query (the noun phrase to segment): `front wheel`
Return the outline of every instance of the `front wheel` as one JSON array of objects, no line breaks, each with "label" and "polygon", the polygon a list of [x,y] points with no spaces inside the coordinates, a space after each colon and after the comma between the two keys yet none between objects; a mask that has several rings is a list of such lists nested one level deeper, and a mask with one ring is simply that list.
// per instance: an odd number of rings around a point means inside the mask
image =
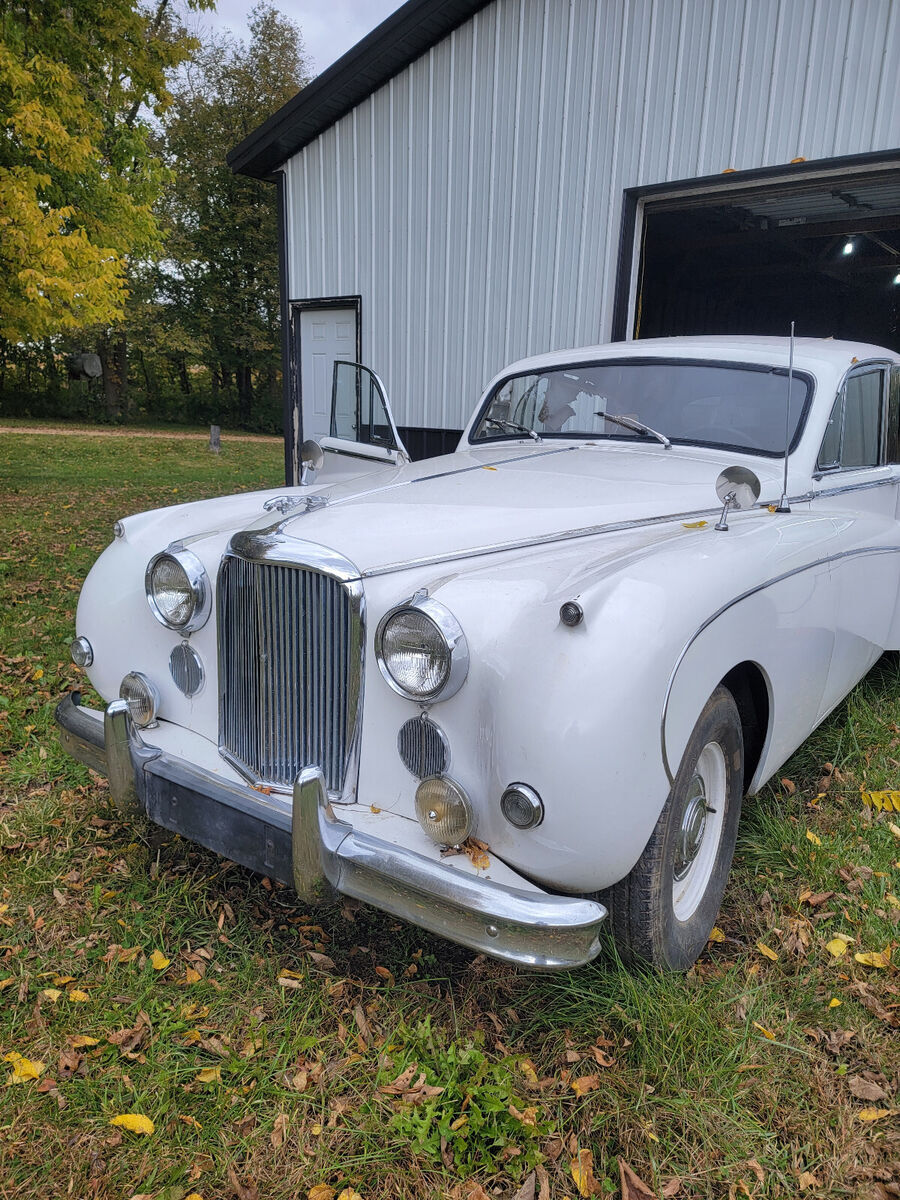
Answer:
[{"label": "front wheel", "polygon": [[641,858],[626,878],[611,888],[606,896],[612,931],[621,957],[629,964],[645,963],[662,970],[686,971],[702,952],[717,917],[733,857],[743,793],[743,741],[739,714],[730,691],[719,686],[708,700],[691,734],[669,797]]}]

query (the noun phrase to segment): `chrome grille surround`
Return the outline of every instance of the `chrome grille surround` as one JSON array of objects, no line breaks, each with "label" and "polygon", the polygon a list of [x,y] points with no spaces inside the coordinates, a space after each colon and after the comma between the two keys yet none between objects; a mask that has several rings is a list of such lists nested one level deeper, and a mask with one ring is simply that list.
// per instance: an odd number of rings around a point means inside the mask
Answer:
[{"label": "chrome grille surround", "polygon": [[262,531],[234,535],[220,565],[217,590],[219,677],[219,749],[222,756],[255,785],[288,792],[303,766],[320,766],[332,802],[353,802],[356,793],[361,720],[365,634],[365,599],[358,569],[350,561],[326,547],[283,536],[280,523]]}]

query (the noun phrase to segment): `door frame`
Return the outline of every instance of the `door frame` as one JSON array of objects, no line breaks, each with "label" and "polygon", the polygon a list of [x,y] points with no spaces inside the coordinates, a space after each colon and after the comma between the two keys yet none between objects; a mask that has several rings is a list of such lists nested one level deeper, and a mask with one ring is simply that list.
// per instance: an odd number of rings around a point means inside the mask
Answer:
[{"label": "door frame", "polygon": [[660,203],[678,207],[678,201],[692,197],[703,198],[708,204],[745,190],[776,190],[781,186],[832,181],[845,187],[854,175],[894,171],[900,166],[900,149],[887,149],[871,152],[812,160],[797,159],[791,163],[740,170],[728,170],[720,174],[633,187],[624,189],[612,318],[611,341],[634,341],[635,307],[640,283],[639,276],[647,206]]},{"label": "door frame", "polygon": [[299,482],[299,447],[304,439],[303,426],[301,352],[301,314],[308,311],[347,308],[355,310],[356,318],[356,361],[360,362],[362,354],[362,295],[351,295],[299,299],[289,301],[289,378],[291,419],[285,423],[287,484],[295,487]]}]

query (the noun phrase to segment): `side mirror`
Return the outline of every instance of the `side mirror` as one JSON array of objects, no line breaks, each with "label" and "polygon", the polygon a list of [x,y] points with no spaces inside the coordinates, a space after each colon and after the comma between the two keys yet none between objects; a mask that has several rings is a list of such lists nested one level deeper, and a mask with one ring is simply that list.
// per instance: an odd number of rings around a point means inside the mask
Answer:
[{"label": "side mirror", "polygon": [[752,508],[758,499],[761,491],[760,481],[753,471],[741,466],[737,465],[724,469],[716,479],[716,493],[719,500],[723,505],[722,513],[715,529],[719,531],[728,531],[727,519],[729,508],[738,511]]},{"label": "side mirror", "polygon": [[313,482],[317,471],[321,468],[324,461],[324,452],[319,443],[309,438],[301,444],[299,456],[301,469],[300,476],[300,485],[305,486]]}]

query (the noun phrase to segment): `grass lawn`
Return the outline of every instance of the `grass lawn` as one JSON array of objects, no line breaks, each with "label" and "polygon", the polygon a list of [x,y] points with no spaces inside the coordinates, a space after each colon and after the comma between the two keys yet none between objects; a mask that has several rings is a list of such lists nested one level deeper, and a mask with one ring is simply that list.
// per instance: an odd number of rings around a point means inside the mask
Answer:
[{"label": "grass lawn", "polygon": [[[0,437],[0,1069],[0,1198],[275,1200],[361,1195],[362,1199],[433,1198],[620,1196],[620,1158],[649,1188],[625,1197],[900,1197],[900,976],[889,952],[900,962],[900,814],[866,807],[860,789],[900,789],[900,667],[887,657],[782,771],[783,780],[747,803],[735,869],[715,937],[699,966],[680,979],[627,973],[609,951],[597,964],[573,973],[542,977],[523,975],[353,903],[304,910],[290,892],[146,824],[123,824],[109,805],[106,787],[58,749],[51,718],[58,696],[83,682],[68,655],[79,584],[121,515],[162,504],[281,482],[281,444],[227,440],[216,458],[200,442],[171,439],[29,436],[26,429]],[[109,1123],[123,1113],[151,1119],[151,1134]]]}]

